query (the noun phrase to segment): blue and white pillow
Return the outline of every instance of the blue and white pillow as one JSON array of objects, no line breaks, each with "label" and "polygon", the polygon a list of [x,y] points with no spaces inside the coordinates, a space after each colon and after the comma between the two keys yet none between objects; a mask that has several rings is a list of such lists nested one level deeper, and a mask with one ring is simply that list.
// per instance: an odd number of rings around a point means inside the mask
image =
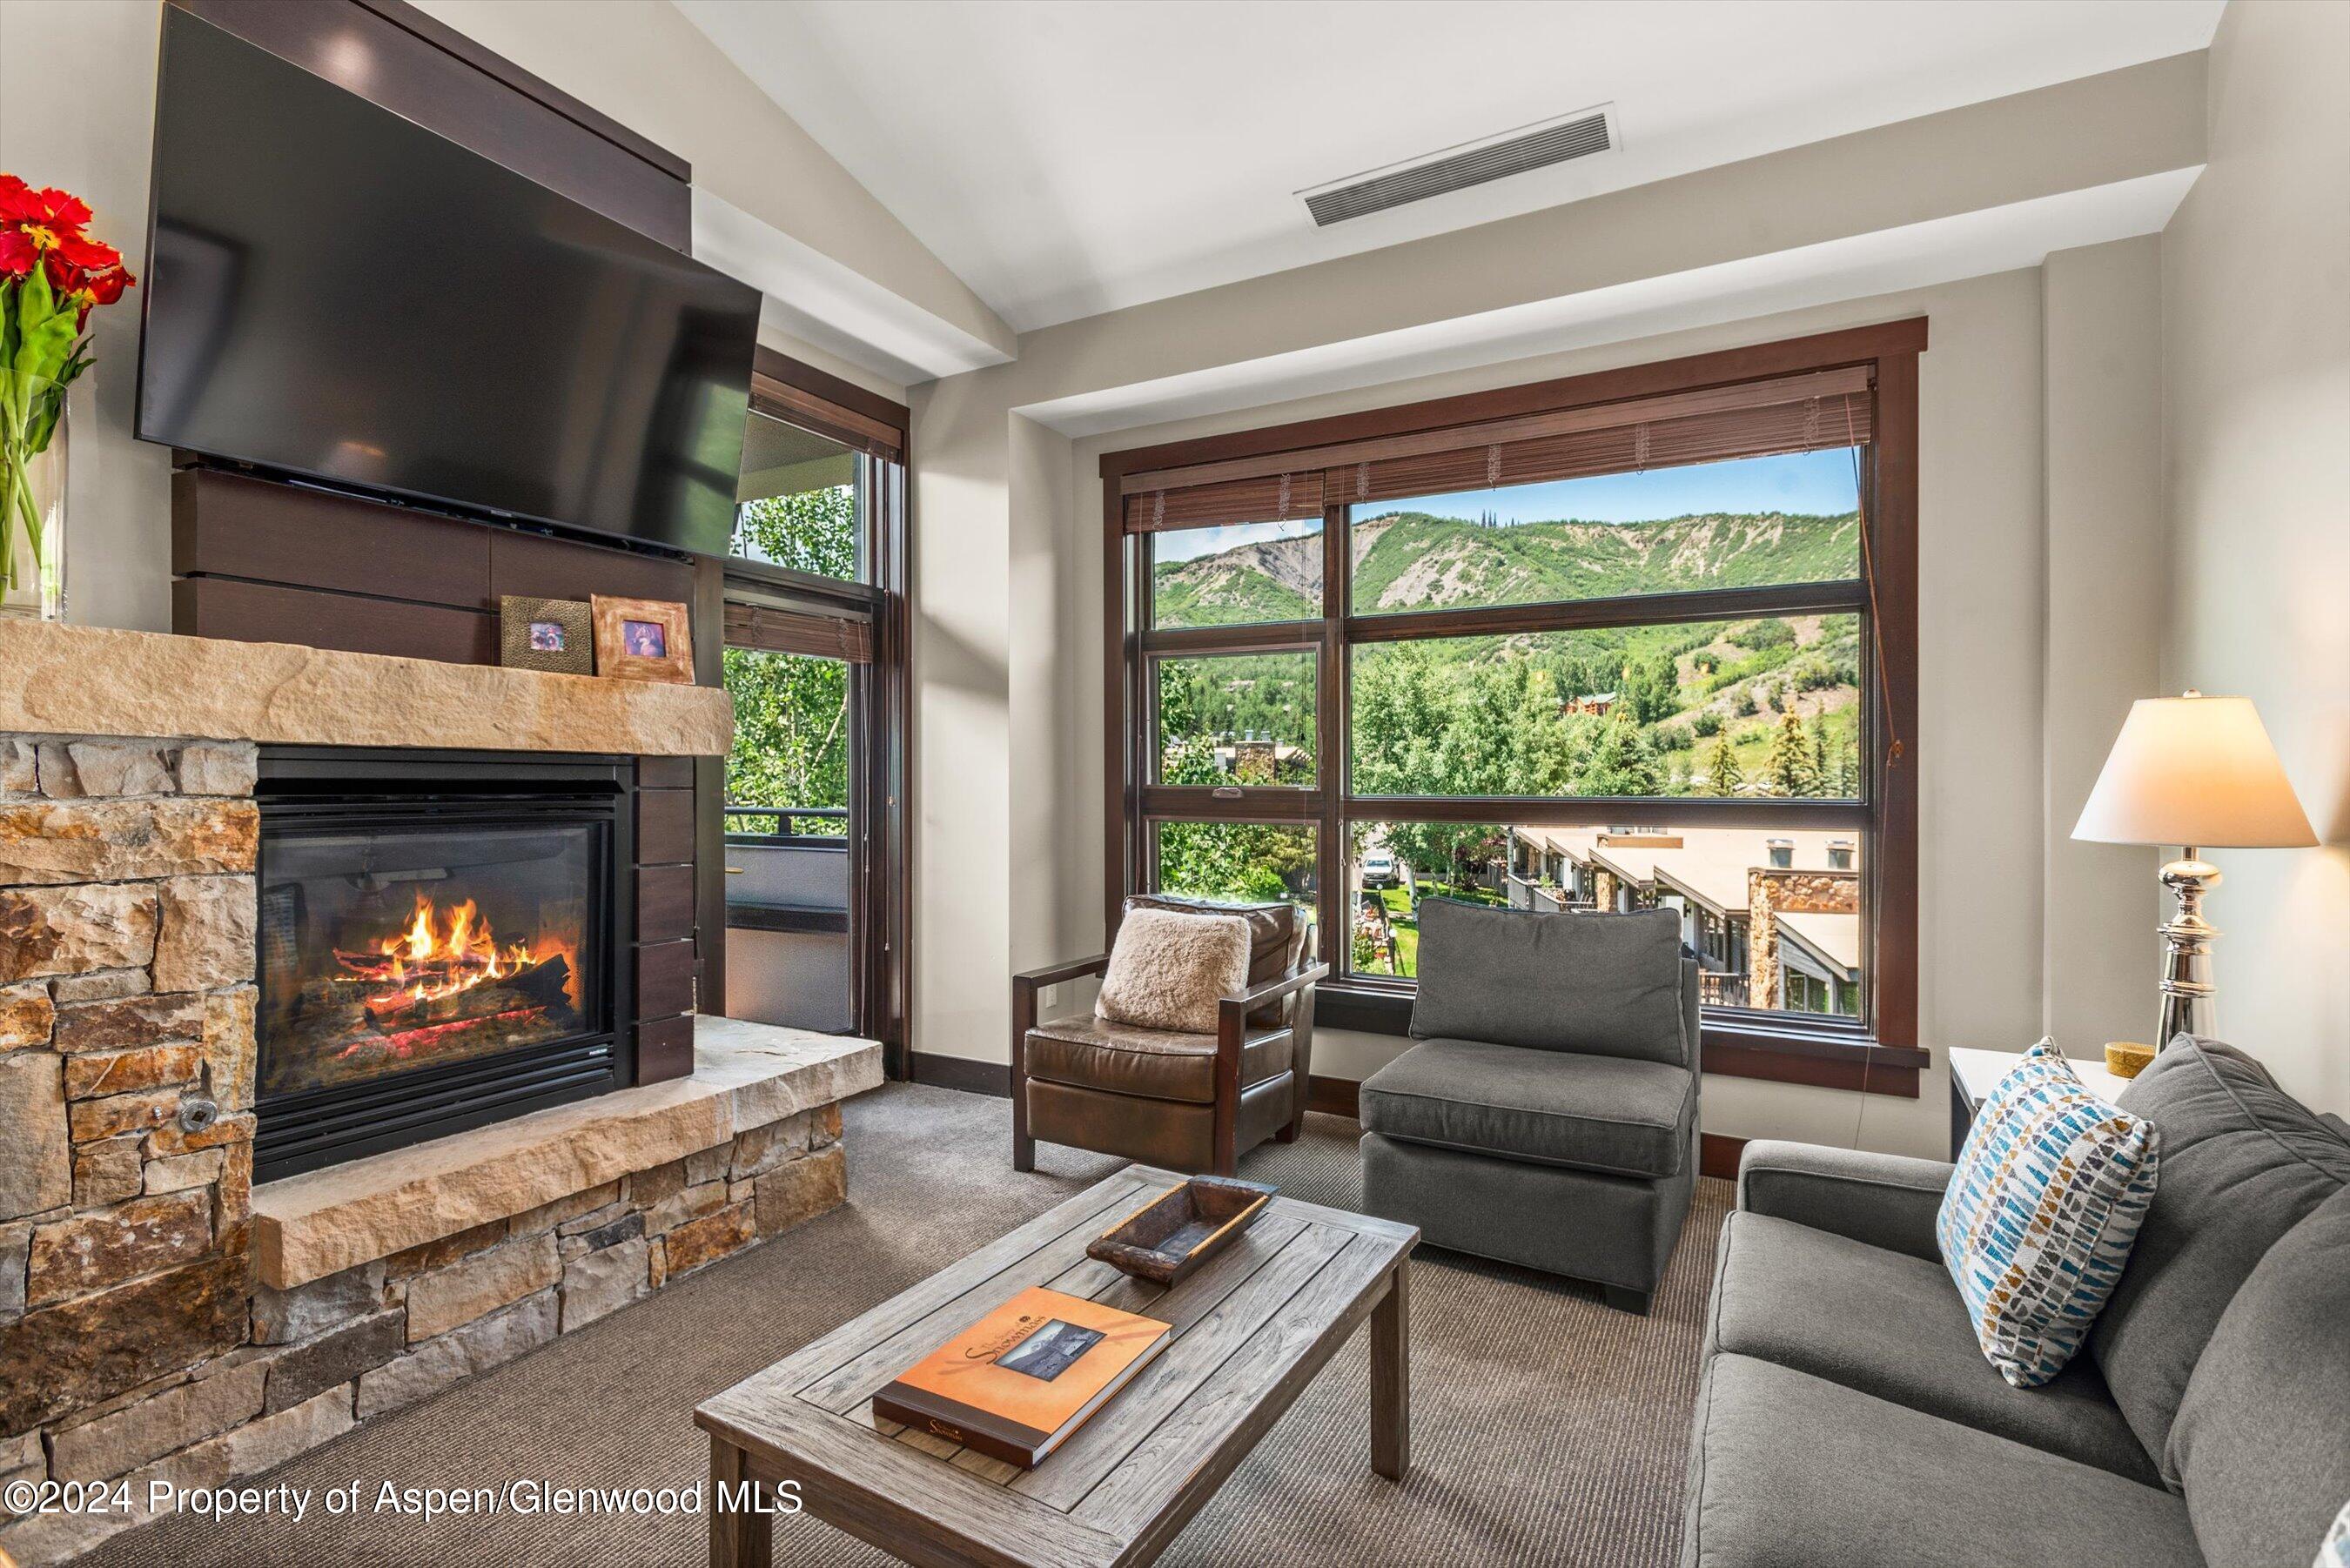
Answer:
[{"label": "blue and white pillow", "polygon": [[1974,1323],[1982,1353],[2012,1386],[2032,1388],[2054,1377],[2079,1348],[2123,1270],[2155,1190],[2158,1147],[2155,1127],[2092,1095],[2050,1040],[2042,1040],[2000,1081],[1978,1110],[1937,1219],[1940,1251]]},{"label": "blue and white pillow", "polygon": [[2321,1544],[2312,1568],[2350,1568],[2350,1503],[2345,1503]]}]

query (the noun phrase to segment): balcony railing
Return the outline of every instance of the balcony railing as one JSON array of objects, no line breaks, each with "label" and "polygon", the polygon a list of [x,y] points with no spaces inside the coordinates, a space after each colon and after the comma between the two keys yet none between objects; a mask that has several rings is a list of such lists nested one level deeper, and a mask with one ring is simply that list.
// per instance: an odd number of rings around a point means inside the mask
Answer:
[{"label": "balcony railing", "polygon": [[[846,848],[848,811],[846,807],[767,806],[728,804],[723,808],[728,843],[788,845],[816,848]],[[813,823],[839,823],[838,830],[807,831],[802,825]],[[737,820],[766,824],[763,830],[738,829]]]},{"label": "balcony railing", "polygon": [[1749,991],[1748,977],[1742,973],[1700,971],[1700,1002],[1703,1006],[1742,1008],[1749,1006]]},{"label": "balcony railing", "polygon": [[[730,928],[803,934],[839,934],[848,930],[847,809],[831,807],[729,805],[723,807],[726,819],[727,923]],[[808,825],[840,823],[841,832],[807,832]],[[768,831],[738,831],[737,822],[760,825]]]}]

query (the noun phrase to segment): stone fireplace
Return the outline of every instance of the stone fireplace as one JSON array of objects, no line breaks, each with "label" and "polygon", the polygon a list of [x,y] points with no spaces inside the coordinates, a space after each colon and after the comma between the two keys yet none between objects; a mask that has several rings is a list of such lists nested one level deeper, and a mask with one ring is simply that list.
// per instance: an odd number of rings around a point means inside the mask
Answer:
[{"label": "stone fireplace", "polygon": [[678,908],[693,842],[673,821],[682,760],[724,750],[729,716],[718,691],[179,637],[0,622],[0,1480],[127,1482],[132,1513],[0,1515],[0,1548],[26,1564],[61,1561],[140,1518],[153,1481],[193,1488],[261,1471],[364,1420],[487,1369],[838,1204],[846,1194],[837,1101],[880,1081],[878,1044],[690,1015],[690,947],[638,920],[639,907]]}]

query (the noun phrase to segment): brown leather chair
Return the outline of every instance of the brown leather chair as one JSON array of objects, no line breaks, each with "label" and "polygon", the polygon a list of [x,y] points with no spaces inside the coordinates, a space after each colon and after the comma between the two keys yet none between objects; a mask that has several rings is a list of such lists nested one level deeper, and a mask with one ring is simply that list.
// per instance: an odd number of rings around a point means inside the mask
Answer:
[{"label": "brown leather chair", "polygon": [[1240,1154],[1270,1137],[1288,1143],[1302,1130],[1309,1080],[1315,982],[1329,972],[1314,952],[1314,929],[1291,904],[1232,905],[1159,895],[1129,897],[1124,907],[1242,916],[1252,937],[1248,992],[1221,1002],[1216,1033],[1189,1033],[1139,1028],[1083,1013],[1039,1023],[1037,997],[1045,987],[1104,972],[1108,954],[1014,975],[1011,1075],[1014,1169],[1033,1170],[1037,1138],[1181,1171],[1232,1176]]}]

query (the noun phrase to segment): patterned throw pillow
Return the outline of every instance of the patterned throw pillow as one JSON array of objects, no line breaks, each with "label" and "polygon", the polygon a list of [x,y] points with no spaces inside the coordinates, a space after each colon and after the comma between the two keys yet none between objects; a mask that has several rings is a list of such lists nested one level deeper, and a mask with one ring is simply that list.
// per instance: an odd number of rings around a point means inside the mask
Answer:
[{"label": "patterned throw pillow", "polygon": [[1978,1111],[1937,1219],[1939,1249],[1972,1319],[1982,1352],[2011,1386],[2034,1387],[2055,1376],[2080,1346],[2121,1273],[2155,1190],[2158,1158],[2156,1128],[2092,1095],[2050,1040],[2042,1040],[1996,1085]]},{"label": "patterned throw pillow", "polygon": [[2350,1568],[2350,1503],[2345,1503],[2321,1544],[2312,1568]]}]

